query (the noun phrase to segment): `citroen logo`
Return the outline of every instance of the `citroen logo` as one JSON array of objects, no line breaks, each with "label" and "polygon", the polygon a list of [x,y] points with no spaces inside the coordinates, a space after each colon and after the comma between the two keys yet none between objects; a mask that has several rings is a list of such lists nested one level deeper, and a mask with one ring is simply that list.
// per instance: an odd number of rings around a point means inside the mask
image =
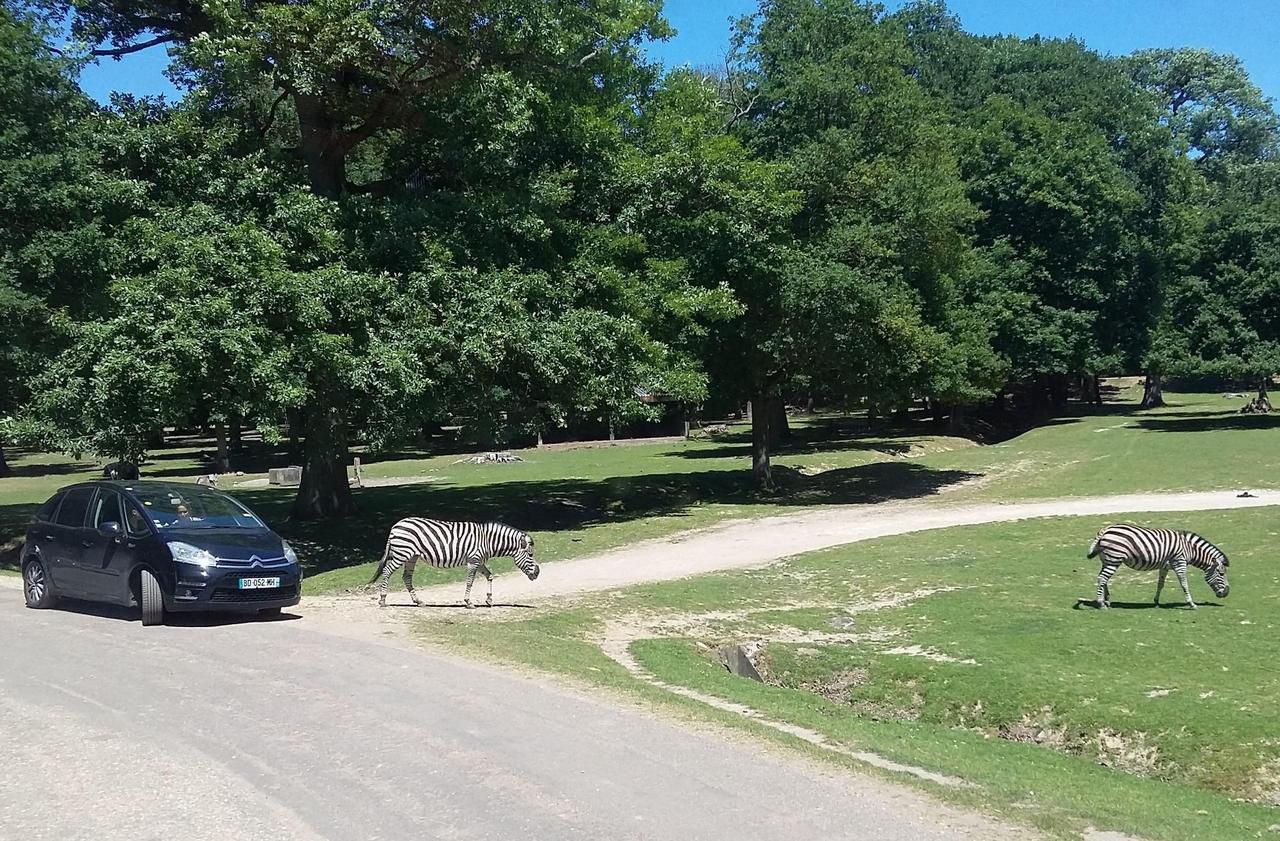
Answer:
[{"label": "citroen logo", "polygon": [[262,568],[262,561],[258,556],[254,555],[250,558],[252,568],[253,567],[258,568]]}]

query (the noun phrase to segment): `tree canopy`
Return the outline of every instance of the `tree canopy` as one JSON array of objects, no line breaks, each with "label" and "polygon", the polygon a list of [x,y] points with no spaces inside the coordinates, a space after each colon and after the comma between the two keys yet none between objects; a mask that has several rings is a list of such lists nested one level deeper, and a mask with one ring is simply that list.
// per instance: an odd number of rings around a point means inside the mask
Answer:
[{"label": "tree canopy", "polygon": [[[1280,119],[1236,58],[1201,50],[1163,49],[1107,58],[1077,40],[972,36],[942,2],[922,0],[892,12],[860,0],[766,0],[734,26],[724,68],[664,70],[645,59],[644,43],[671,34],[656,0],[453,0],[430,4],[325,2],[215,6],[166,1],[47,0],[4,4],[0,36],[0,313],[13,328],[0,341],[0,445],[17,438],[74,451],[138,460],[159,428],[203,418],[222,428],[248,418],[268,437],[302,430],[304,476],[295,516],[338,517],[352,508],[345,467],[352,444],[389,448],[428,424],[459,416],[497,441],[600,416],[615,422],[653,414],[652,394],[686,404],[753,405],[753,467],[760,488],[774,486],[769,455],[786,433],[784,402],[808,397],[883,411],[926,401],[960,430],[967,409],[996,405],[1034,414],[1060,407],[1073,383],[1096,400],[1096,376],[1142,370],[1157,388],[1161,374],[1198,373],[1263,382],[1280,364],[1276,293]],[[170,74],[186,91],[177,103],[120,94],[103,107],[75,85],[82,65],[146,49],[169,50]],[[73,43],[55,43],[67,21]]]}]

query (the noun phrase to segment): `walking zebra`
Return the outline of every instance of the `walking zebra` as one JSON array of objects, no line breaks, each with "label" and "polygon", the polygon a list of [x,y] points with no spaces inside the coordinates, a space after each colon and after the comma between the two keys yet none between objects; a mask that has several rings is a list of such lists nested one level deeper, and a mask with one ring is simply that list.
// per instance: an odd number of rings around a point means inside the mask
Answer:
[{"label": "walking zebra", "polygon": [[1090,546],[1087,558],[1102,557],[1102,568],[1097,580],[1097,606],[1106,609],[1110,604],[1109,581],[1122,564],[1138,570],[1159,569],[1159,575],[1154,602],[1158,605],[1168,571],[1172,569],[1177,576],[1189,608],[1196,608],[1188,587],[1186,572],[1188,564],[1203,570],[1206,582],[1218,598],[1225,598],[1229,592],[1226,570],[1230,561],[1222,550],[1198,535],[1191,532],[1126,525],[1114,525],[1101,529]]},{"label": "walking zebra", "polygon": [[501,523],[450,522],[418,518],[406,518],[397,522],[390,531],[383,556],[370,584],[381,578],[379,605],[385,607],[389,579],[396,569],[404,566],[403,581],[415,605],[421,605],[412,583],[413,573],[419,560],[436,567],[448,568],[466,565],[468,569],[464,599],[465,607],[472,608],[470,593],[477,573],[483,573],[488,583],[487,605],[492,605],[492,574],[485,563],[491,558],[511,556],[516,566],[532,581],[538,577],[540,569],[533,556],[533,540],[527,533]]}]

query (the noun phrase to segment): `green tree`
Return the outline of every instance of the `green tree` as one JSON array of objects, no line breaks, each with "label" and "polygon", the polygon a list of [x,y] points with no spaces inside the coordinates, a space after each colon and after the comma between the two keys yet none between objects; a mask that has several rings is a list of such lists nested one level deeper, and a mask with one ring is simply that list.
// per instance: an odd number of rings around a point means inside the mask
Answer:
[{"label": "green tree", "polygon": [[[957,284],[969,247],[963,228],[973,218],[949,143],[943,115],[907,69],[912,57],[904,30],[875,7],[854,1],[772,0],[736,28],[734,60],[750,105],[732,127],[757,157],[785,166],[787,184],[799,194],[800,205],[791,223],[793,243],[756,299],[743,297],[749,314],[757,307],[777,320],[768,332],[750,333],[754,356],[743,368],[750,378],[758,481],[767,486],[770,426],[777,422],[783,386],[799,378],[840,395],[900,403],[936,388],[966,399],[982,391],[978,379],[962,384],[955,377],[979,370],[944,352],[949,330],[964,330],[971,323],[958,314]],[[965,345],[981,354],[982,339]]]},{"label": "green tree", "polygon": [[7,327],[0,336],[0,418],[11,418],[0,429],[0,474],[7,470],[3,449],[21,427],[12,418],[30,400],[29,377],[41,369],[63,340],[62,329],[69,319],[81,318],[101,307],[113,249],[109,232],[139,204],[141,198],[134,184],[103,174],[92,139],[101,118],[95,107],[74,85],[75,64],[48,51],[42,38],[47,35],[30,17],[18,17],[6,6],[0,8],[0,318]]},{"label": "green tree", "polygon": [[[529,135],[536,105],[552,101],[600,107],[619,102],[643,80],[635,52],[640,39],[668,32],[654,2],[631,0],[585,5],[565,0],[439,4],[426,16],[416,5],[338,2],[217,8],[159,1],[134,6],[81,0],[50,7],[73,12],[72,29],[99,56],[114,56],[166,44],[175,58],[174,73],[197,93],[197,104],[271,155],[271,167],[300,163],[299,175],[322,204],[292,200],[256,210],[282,226],[287,271],[280,275],[334,286],[315,300],[323,311],[287,325],[306,383],[294,394],[302,404],[307,444],[295,516],[338,516],[352,507],[344,467],[347,444],[361,423],[380,436],[400,408],[424,411],[442,391],[383,377],[388,360],[377,318],[395,309],[365,304],[391,295],[409,309],[411,294],[422,296],[405,318],[423,324],[449,278],[486,284],[512,268],[496,250],[517,245],[519,228],[488,239],[496,246],[479,262],[463,225],[439,223],[449,202],[473,223],[488,210],[502,209],[504,222],[544,227],[526,200],[545,182]],[[505,189],[475,190],[463,178],[469,152],[493,162],[515,147],[534,157],[510,161]],[[485,351],[462,360],[462,381],[483,386],[485,363],[509,358]],[[374,229],[378,218],[410,227],[410,249],[392,247]],[[544,239],[542,253],[566,261],[569,249]],[[478,136],[461,117],[478,115],[489,136]],[[595,324],[593,335],[618,335],[609,325]],[[414,189],[444,193],[415,199]],[[585,112],[572,125],[599,119]],[[567,270],[563,262],[553,268],[557,279]],[[161,269],[137,266],[143,277]],[[611,400],[625,403],[614,386]],[[566,313],[564,300],[551,311]]]},{"label": "green tree", "polygon": [[1237,57],[1196,48],[1141,50],[1124,59],[1135,83],[1155,96],[1163,111],[1163,119],[1184,152],[1190,155],[1203,167],[1213,170],[1231,160],[1249,161],[1275,158],[1280,152],[1277,140],[1280,121],[1270,101],[1250,79],[1242,63]]}]

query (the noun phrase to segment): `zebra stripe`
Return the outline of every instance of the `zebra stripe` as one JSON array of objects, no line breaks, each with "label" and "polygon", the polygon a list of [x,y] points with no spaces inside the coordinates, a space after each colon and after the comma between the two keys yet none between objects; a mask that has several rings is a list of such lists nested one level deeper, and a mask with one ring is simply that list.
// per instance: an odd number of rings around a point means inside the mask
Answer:
[{"label": "zebra stripe", "polygon": [[1218,598],[1225,598],[1229,592],[1226,570],[1230,562],[1223,551],[1195,533],[1123,524],[1108,526],[1099,532],[1090,547],[1087,557],[1101,557],[1102,567],[1097,580],[1097,606],[1106,609],[1110,604],[1109,581],[1122,564],[1140,570],[1159,569],[1159,575],[1154,602],[1158,605],[1167,574],[1171,568],[1178,578],[1188,607],[1196,608],[1188,587],[1186,572],[1188,564],[1204,571],[1205,580]]},{"label": "zebra stripe", "polygon": [[404,566],[403,581],[415,605],[421,605],[413,586],[412,579],[417,562],[422,561],[438,568],[468,567],[464,600],[466,607],[472,607],[470,593],[477,573],[483,573],[488,583],[487,606],[492,604],[492,574],[485,563],[494,557],[511,556],[516,566],[531,580],[536,579],[541,571],[533,556],[533,540],[527,533],[502,523],[451,522],[419,518],[406,518],[397,522],[390,531],[383,556],[370,584],[381,578],[379,593],[379,606],[385,607],[389,579],[396,569]]}]

